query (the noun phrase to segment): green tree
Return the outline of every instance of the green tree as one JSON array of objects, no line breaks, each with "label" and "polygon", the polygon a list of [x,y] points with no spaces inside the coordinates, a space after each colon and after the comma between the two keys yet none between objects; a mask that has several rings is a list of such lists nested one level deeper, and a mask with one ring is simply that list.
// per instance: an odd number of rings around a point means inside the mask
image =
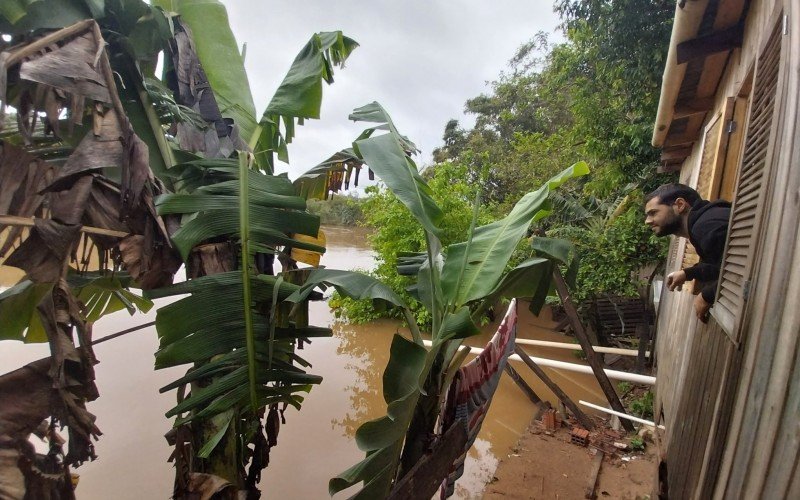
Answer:
[{"label": "green tree", "polygon": [[[139,0],[33,1],[2,3],[0,32],[14,36],[2,70],[11,72],[7,103],[17,108],[17,127],[5,131],[0,163],[3,193],[0,200],[18,200],[12,215],[37,218],[32,231],[2,230],[1,253],[20,245],[4,263],[25,270],[25,280],[0,297],[3,320],[2,338],[51,342],[52,358],[1,377],[0,390],[12,410],[18,453],[48,473],[67,479],[69,468],[94,457],[91,438],[100,434],[84,404],[95,398],[89,328],[96,317],[121,307],[146,309],[150,303],[131,294],[127,287],[142,287],[150,297],[185,296],[158,311],[156,323],[160,344],[155,368],[192,364],[187,374],[161,390],[180,389],[179,403],[167,413],[175,418],[175,498],[184,498],[235,490],[257,495],[256,485],[277,432],[278,404],[300,406],[303,394],[321,379],[304,371],[308,364],[294,351],[299,338],[330,335],[330,329],[309,327],[305,300],[293,307],[279,302],[300,288],[302,277],[290,259],[283,259],[281,273],[273,275],[272,258],[294,247],[321,252],[325,248],[293,239],[295,234],[317,236],[319,224],[286,176],[271,175],[274,155],[286,160],[286,147],[301,120],[319,117],[322,81],[331,82],[334,71],[358,45],[339,31],[314,34],[298,56],[263,115],[257,119],[241,58],[222,5],[216,1],[160,1],[156,7]],[[54,438],[50,455],[40,460],[23,445],[29,433],[46,417],[67,427],[70,437],[67,455]],[[60,51],[72,57],[31,79],[20,72],[20,63],[32,69],[38,59]],[[84,254],[99,249],[99,274],[86,276],[90,260],[73,261],[83,232]],[[186,262],[189,281],[167,286],[181,262]],[[165,80],[155,78],[154,61],[165,46]],[[59,480],[55,498],[73,498],[71,482]],[[2,463],[4,477],[20,478],[16,459]],[[46,37],[47,51],[34,40],[40,30],[65,28]],[[108,255],[113,250],[134,280],[122,275]],[[212,491],[201,473],[222,477]],[[14,388],[27,386],[32,390],[26,399]],[[74,66],[88,73],[75,75]],[[15,158],[25,158],[24,169]]]}]

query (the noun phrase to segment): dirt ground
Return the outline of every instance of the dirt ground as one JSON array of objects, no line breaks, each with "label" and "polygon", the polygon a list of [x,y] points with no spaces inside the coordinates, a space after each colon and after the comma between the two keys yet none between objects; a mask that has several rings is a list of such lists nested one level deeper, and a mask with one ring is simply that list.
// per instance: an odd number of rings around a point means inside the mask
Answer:
[{"label": "dirt ground", "polygon": [[[509,456],[502,460],[491,483],[486,486],[483,500],[538,499],[584,499],[589,481],[589,477],[596,448],[576,445],[570,442],[570,430],[565,427],[553,432],[545,431],[540,422],[534,422],[520,440]],[[653,493],[657,467],[655,444],[647,442],[645,452],[635,452],[614,450],[606,453],[598,476],[595,497],[599,499],[649,499]],[[606,443],[599,445],[607,450],[613,447],[612,441],[628,443],[629,439],[621,435],[618,439],[605,439]],[[601,439],[595,436],[596,443]]]}]

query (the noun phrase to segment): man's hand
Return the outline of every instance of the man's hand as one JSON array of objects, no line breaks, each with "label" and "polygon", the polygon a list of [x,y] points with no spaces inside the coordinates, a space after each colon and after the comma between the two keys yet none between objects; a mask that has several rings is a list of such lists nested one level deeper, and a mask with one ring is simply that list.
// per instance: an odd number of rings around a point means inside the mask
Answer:
[{"label": "man's hand", "polygon": [[669,274],[667,277],[667,286],[670,291],[674,291],[676,289],[680,291],[682,287],[686,280],[686,275],[685,271],[681,270]]},{"label": "man's hand", "polygon": [[697,318],[703,323],[707,323],[708,321],[711,304],[705,301],[702,294],[698,294],[695,298],[694,303],[694,307]]}]

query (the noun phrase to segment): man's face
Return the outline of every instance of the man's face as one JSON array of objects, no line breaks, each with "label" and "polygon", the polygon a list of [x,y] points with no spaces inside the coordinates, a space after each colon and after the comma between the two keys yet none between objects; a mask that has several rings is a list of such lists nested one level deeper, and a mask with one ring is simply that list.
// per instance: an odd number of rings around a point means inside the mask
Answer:
[{"label": "man's face", "polygon": [[682,221],[680,216],[676,211],[674,205],[670,205],[662,204],[659,198],[656,197],[648,201],[645,206],[645,222],[657,236],[662,237],[674,234],[680,230]]}]

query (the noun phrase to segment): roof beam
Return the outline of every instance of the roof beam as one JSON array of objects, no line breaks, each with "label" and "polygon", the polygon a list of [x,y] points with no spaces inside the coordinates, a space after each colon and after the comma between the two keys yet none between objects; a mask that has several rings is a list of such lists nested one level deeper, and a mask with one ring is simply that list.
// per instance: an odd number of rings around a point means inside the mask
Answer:
[{"label": "roof beam", "polygon": [[741,22],[729,28],[679,43],[676,48],[676,58],[679,65],[696,59],[700,59],[712,54],[731,50],[742,46],[744,28],[744,24]]},{"label": "roof beam", "polygon": [[667,148],[671,148],[685,146],[691,146],[697,139],[697,133],[696,131],[692,133],[685,133],[678,135],[673,135],[669,136],[665,139],[662,147],[666,149]]},{"label": "roof beam", "polygon": [[697,98],[676,103],[673,114],[673,120],[707,112],[713,110],[714,101],[714,97],[707,97],[705,98]]},{"label": "roof beam", "polygon": [[660,158],[662,162],[672,162],[682,160],[689,156],[691,154],[692,148],[690,147],[682,147],[674,149],[668,150],[663,150]]}]

